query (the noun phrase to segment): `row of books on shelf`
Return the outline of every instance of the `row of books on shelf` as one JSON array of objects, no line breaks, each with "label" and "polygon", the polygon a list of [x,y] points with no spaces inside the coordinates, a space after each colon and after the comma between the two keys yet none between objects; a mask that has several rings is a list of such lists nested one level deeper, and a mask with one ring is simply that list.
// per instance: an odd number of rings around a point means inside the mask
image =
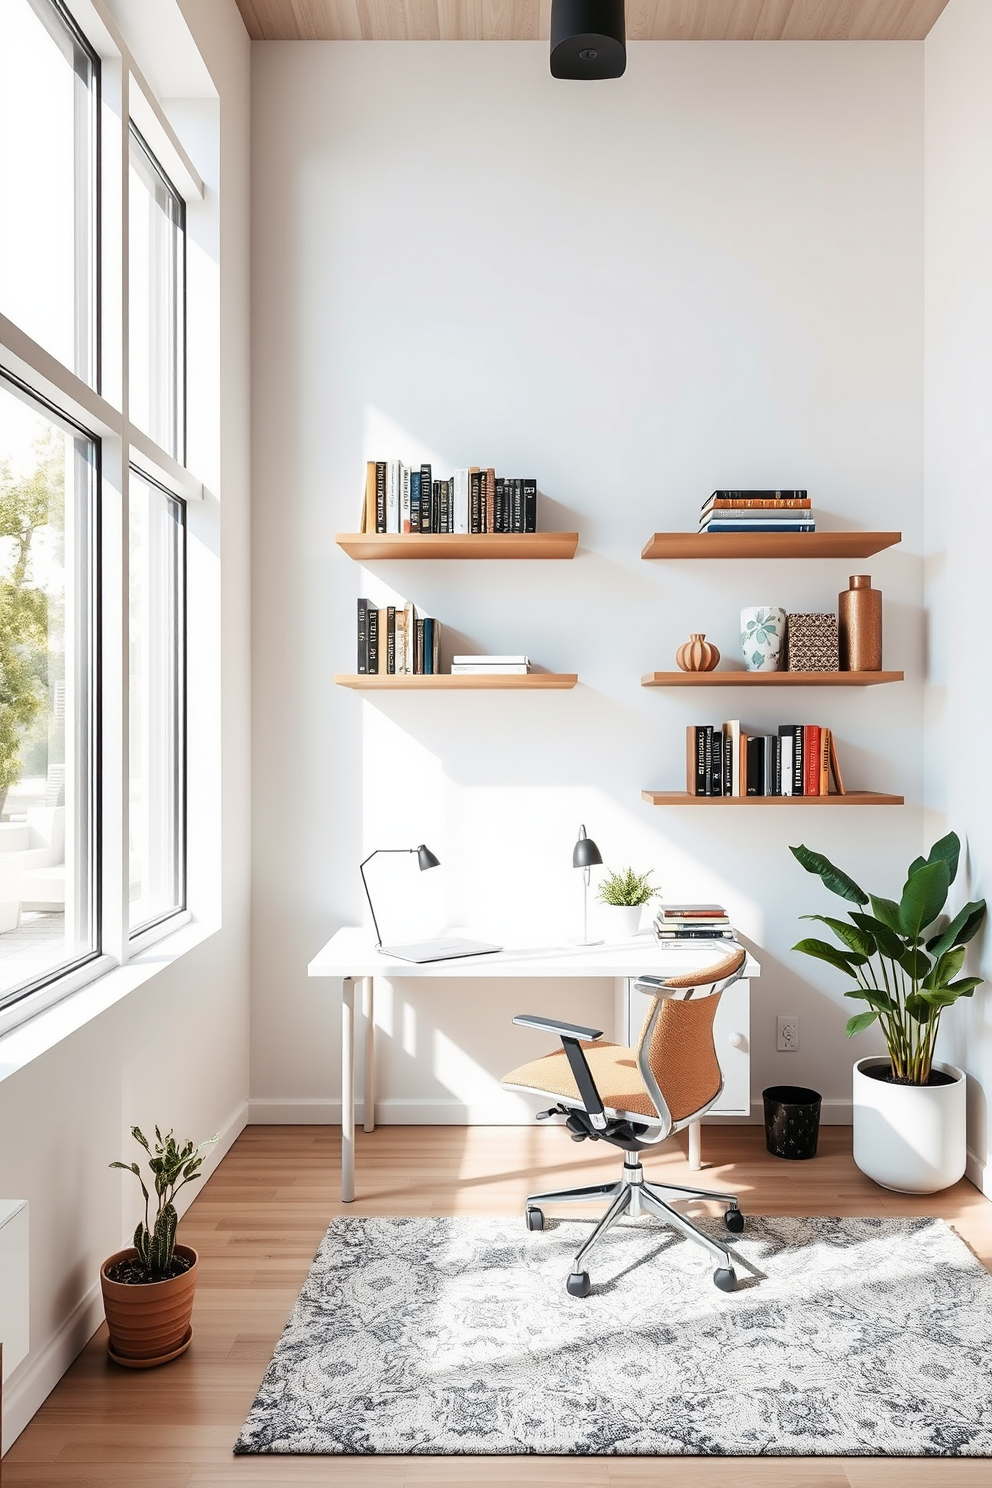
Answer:
[{"label": "row of books on shelf", "polygon": [[686,787],[689,796],[817,796],[830,794],[831,776],[838,794],[845,794],[832,732],[828,727],[815,724],[783,724],[773,733],[743,728],[737,719],[717,726],[695,725],[687,726]]},{"label": "row of books on shelf", "polygon": [[697,939],[734,939],[734,932],[726,911],[722,906],[711,904],[666,904],[659,907],[654,922],[655,936],[660,940]]},{"label": "row of books on shelf", "polygon": [[397,460],[368,462],[360,531],[386,533],[446,533],[450,534],[531,533],[537,532],[537,479],[498,476],[493,468],[471,467],[456,469],[450,477],[435,480],[430,462],[413,468]]},{"label": "row of books on shelf", "polygon": [[365,598],[358,598],[357,670],[360,675],[429,675],[439,672],[440,622],[431,617],[422,615],[411,602],[378,608]]},{"label": "row of books on shelf", "polygon": [[702,505],[698,531],[717,533],[813,532],[816,527],[807,490],[716,490]]}]

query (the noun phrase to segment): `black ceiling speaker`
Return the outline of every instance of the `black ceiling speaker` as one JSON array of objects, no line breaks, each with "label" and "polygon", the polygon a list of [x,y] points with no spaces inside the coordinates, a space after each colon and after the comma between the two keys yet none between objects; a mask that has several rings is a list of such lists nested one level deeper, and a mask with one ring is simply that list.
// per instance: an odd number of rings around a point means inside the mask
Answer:
[{"label": "black ceiling speaker", "polygon": [[626,66],[624,0],[552,0],[550,69],[553,77],[571,79],[602,79],[621,77]]}]

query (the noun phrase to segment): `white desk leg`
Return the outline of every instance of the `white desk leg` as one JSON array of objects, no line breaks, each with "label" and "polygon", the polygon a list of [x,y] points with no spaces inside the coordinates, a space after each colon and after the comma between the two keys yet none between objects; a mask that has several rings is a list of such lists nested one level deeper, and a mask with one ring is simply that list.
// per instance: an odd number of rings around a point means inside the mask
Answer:
[{"label": "white desk leg", "polygon": [[354,1029],[355,1021],[354,980],[350,977],[344,977],[342,987],[341,1110],[341,1196],[342,1202],[351,1202],[354,1198],[355,1115],[354,1082]]},{"label": "white desk leg", "polygon": [[701,1122],[694,1121],[689,1124],[688,1129],[689,1166],[691,1170],[696,1171],[701,1170]]},{"label": "white desk leg", "polygon": [[375,1128],[375,1042],[374,1019],[374,983],[372,977],[365,977],[363,981],[364,1055],[364,1132],[371,1133]]}]

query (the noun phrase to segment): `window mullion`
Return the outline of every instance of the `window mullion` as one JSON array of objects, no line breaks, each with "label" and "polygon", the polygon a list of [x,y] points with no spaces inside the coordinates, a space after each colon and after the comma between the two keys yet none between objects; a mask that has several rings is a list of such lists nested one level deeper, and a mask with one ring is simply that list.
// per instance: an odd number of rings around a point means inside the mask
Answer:
[{"label": "window mullion", "polygon": [[128,780],[128,548],[129,452],[128,429],[128,227],[129,151],[128,104],[129,75],[126,56],[105,75],[104,95],[111,128],[106,128],[104,223],[104,319],[105,377],[113,379],[113,399],[120,409],[120,427],[104,446],[101,517],[102,603],[102,678],[100,762],[103,823],[102,902],[102,949],[122,963],[128,956],[128,863],[129,859]]}]

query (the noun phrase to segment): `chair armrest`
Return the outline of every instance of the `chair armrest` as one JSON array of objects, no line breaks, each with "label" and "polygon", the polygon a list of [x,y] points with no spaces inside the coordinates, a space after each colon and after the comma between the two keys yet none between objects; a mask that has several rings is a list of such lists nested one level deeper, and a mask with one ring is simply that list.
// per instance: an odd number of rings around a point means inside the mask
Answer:
[{"label": "chair armrest", "polygon": [[565,1036],[590,1041],[599,1040],[603,1035],[603,1031],[536,1015],[515,1015],[512,1020],[513,1024],[547,1032],[559,1036]]},{"label": "chair armrest", "polygon": [[643,975],[634,982],[633,990],[658,998],[665,998],[672,997],[684,992],[685,988],[673,988],[668,986],[665,978],[652,975]]}]

